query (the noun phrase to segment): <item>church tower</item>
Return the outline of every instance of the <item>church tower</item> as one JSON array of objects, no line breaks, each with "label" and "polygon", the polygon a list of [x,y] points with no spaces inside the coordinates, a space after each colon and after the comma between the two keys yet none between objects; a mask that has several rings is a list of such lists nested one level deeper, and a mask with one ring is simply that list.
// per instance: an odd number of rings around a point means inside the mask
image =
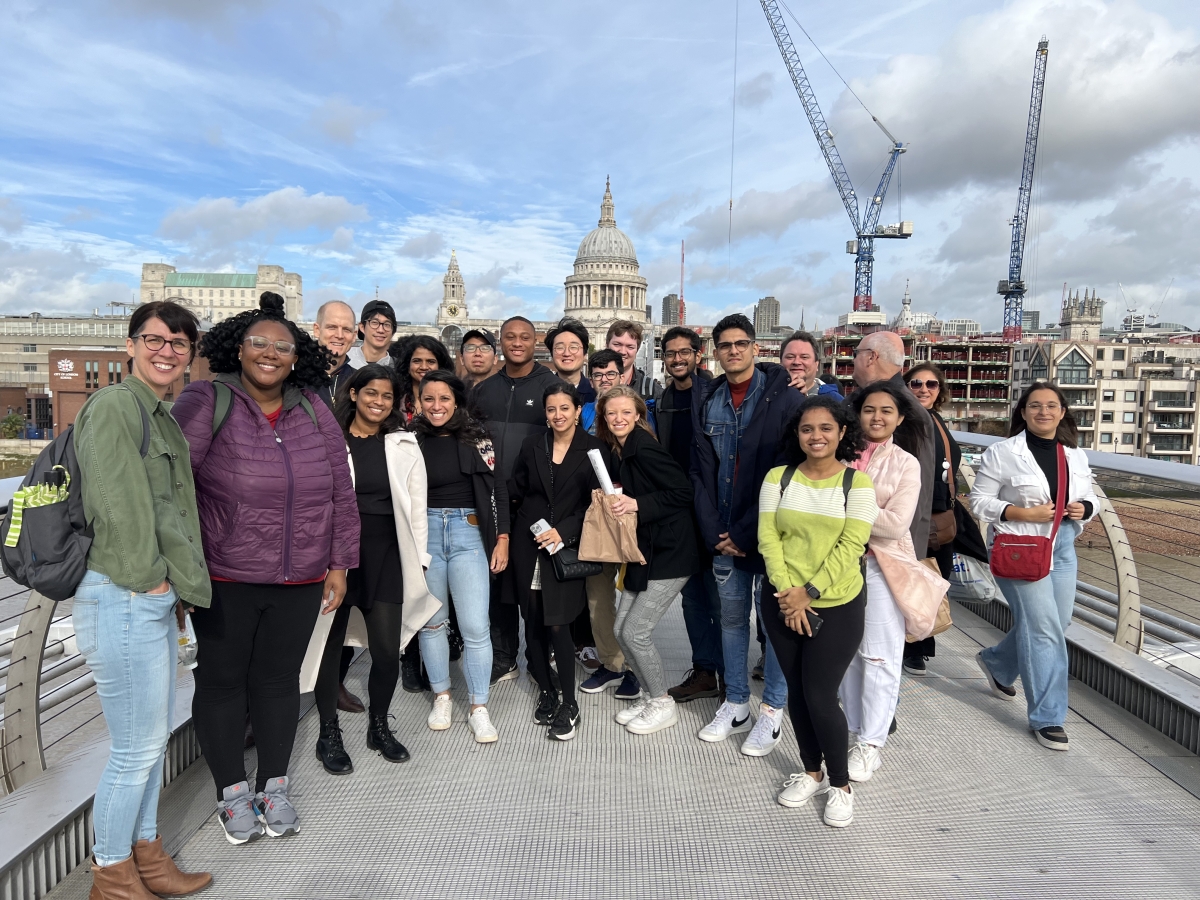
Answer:
[{"label": "church tower", "polygon": [[443,297],[437,313],[437,325],[441,326],[465,323],[468,317],[465,292],[465,284],[456,258],[456,254],[453,249],[446,274],[443,279]]}]

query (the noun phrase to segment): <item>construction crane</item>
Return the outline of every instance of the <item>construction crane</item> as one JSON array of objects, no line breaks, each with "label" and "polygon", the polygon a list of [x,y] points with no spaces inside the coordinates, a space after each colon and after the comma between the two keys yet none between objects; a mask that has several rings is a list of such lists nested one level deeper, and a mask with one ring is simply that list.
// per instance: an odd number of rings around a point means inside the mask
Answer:
[{"label": "construction crane", "polygon": [[878,224],[885,195],[900,156],[906,150],[873,114],[872,119],[891,142],[890,154],[877,188],[860,217],[858,198],[836,146],[833,133],[827,124],[780,12],[780,3],[773,0],[760,0],[763,9],[779,49],[856,234],[856,239],[847,242],[846,251],[856,256],[854,312],[872,311],[873,242],[876,238],[901,239],[911,237],[914,224],[904,221],[880,228]]},{"label": "construction crane", "polygon": [[1035,165],[1048,55],[1048,41],[1044,34],[1037,47],[1021,178],[1015,215],[1011,221],[1012,228],[1008,279],[999,282],[997,291],[1004,297],[1004,323],[1003,334],[1005,342],[1018,343],[1022,340],[1023,299],[1026,289],[1022,276],[1023,255]]}]

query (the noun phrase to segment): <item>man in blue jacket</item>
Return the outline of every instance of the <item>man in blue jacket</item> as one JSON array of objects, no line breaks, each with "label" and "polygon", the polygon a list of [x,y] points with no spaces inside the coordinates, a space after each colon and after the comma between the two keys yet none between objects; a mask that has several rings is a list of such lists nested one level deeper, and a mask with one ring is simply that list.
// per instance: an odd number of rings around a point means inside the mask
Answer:
[{"label": "man in blue jacket", "polygon": [[732,734],[750,731],[740,750],[748,756],[766,756],[778,744],[787,697],[787,684],[768,642],[766,651],[763,702],[752,730],[747,659],[751,607],[757,607],[765,566],[757,548],[759,489],[769,469],[783,464],[779,441],[787,421],[803,404],[805,396],[790,386],[790,374],[779,364],[756,363],[757,347],[753,325],[745,315],[737,314],[725,317],[713,328],[714,351],[725,374],[701,385],[702,389],[693,408],[694,441],[691,463],[697,517],[706,546],[714,552],[713,569],[721,604],[721,627],[726,696],[713,721],[700,730],[699,738],[711,742],[721,741]]},{"label": "man in blue jacket", "polygon": [[831,376],[827,377],[820,374],[820,355],[816,338],[810,333],[803,331],[795,331],[782,342],[780,354],[782,366],[789,372],[791,386],[798,389],[805,397],[828,393],[842,395],[835,379]]}]

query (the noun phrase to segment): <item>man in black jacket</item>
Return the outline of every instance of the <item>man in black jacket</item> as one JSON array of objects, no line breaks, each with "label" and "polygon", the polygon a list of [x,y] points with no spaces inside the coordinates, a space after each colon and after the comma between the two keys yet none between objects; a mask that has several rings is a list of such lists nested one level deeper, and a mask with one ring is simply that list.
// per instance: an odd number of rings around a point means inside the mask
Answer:
[{"label": "man in black jacket", "polygon": [[[667,330],[662,342],[664,364],[670,379],[657,405],[658,438],[685,473],[690,473],[693,436],[693,409],[712,377],[709,372],[697,368],[702,344],[699,334],[689,328],[677,326]],[[692,650],[692,668],[682,683],[669,689],[670,696],[679,702],[719,695],[724,674],[720,620],[720,600],[712,570],[712,552],[699,541],[703,568],[689,579],[682,590],[682,606],[685,624]],[[693,520],[693,527],[699,537],[699,524]]]},{"label": "man in black jacket", "polygon": [[[496,478],[508,482],[521,447],[528,435],[548,431],[542,396],[548,386],[559,382],[557,374],[534,360],[535,329],[527,318],[516,316],[505,321],[501,327],[500,344],[505,361],[504,367],[495,375],[478,384],[472,391],[471,398],[489,430],[496,452]],[[516,677],[519,645],[519,614],[517,605],[502,603],[498,578],[491,585],[490,613],[493,648],[492,683]]]},{"label": "man in black jacket", "polygon": [[328,373],[332,382],[318,391],[318,396],[332,409],[339,384],[350,377],[357,369],[349,363],[347,356],[353,346],[357,333],[354,311],[348,304],[339,300],[325,302],[318,310],[313,328],[313,334],[319,344],[333,354],[334,361]]}]

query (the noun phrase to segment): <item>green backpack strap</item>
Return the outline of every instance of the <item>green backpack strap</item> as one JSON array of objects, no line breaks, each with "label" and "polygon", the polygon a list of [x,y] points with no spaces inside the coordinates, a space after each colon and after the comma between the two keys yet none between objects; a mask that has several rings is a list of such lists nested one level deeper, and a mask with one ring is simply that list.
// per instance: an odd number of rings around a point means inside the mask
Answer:
[{"label": "green backpack strap", "polygon": [[307,396],[302,393],[299,402],[302,407],[319,431],[320,427],[317,416],[313,407]]},{"label": "green backpack strap", "polygon": [[[213,385],[215,393],[215,397],[212,430],[211,436],[215,439],[228,420],[232,412],[234,398],[232,389],[228,385],[214,380]],[[320,428],[317,415],[309,399],[301,393],[299,404],[304,410],[317,428]]]}]

